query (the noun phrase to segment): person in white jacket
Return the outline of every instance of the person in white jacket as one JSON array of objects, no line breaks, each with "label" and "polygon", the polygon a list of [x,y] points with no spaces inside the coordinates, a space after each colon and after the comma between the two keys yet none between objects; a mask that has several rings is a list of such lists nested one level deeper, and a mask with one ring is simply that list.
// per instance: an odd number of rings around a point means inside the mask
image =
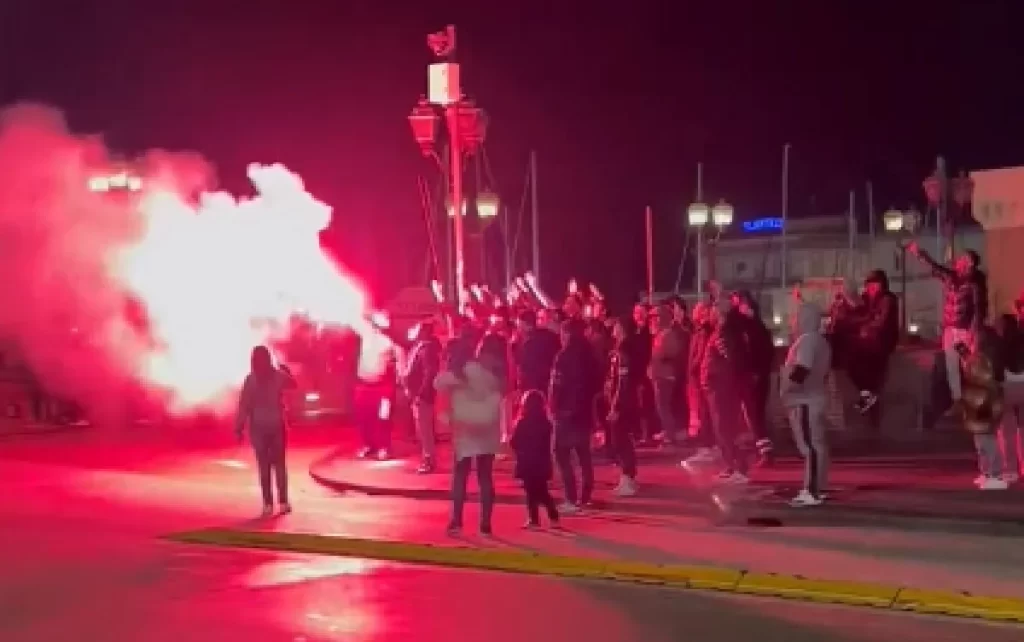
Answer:
[{"label": "person in white jacket", "polygon": [[480,532],[485,535],[491,535],[491,520],[495,498],[493,475],[493,463],[501,445],[501,387],[499,379],[476,360],[470,360],[463,365],[453,364],[452,368],[439,374],[434,387],[450,396],[450,419],[455,461],[452,476],[452,511],[448,531],[452,535],[460,533],[469,474],[475,461],[481,504]]}]

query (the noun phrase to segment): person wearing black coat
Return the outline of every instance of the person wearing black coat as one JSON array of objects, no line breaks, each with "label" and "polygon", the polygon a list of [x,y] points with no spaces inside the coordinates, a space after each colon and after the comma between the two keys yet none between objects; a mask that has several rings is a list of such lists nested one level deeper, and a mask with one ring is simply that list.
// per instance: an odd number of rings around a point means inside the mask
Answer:
[{"label": "person wearing black coat", "polygon": [[515,360],[517,369],[518,389],[523,392],[537,390],[545,394],[549,389],[551,373],[555,357],[561,349],[561,342],[559,336],[548,328],[538,326],[536,313],[532,310],[524,310],[519,317],[519,324],[521,339],[516,347]]},{"label": "person wearing black coat", "polygon": [[[899,341],[899,301],[890,290],[887,275],[883,270],[872,270],[865,279],[864,292],[861,303],[852,311],[850,320],[852,336],[848,339],[852,357],[846,361],[847,374],[861,394],[856,406],[859,411],[867,413],[876,406],[884,384],[889,360]],[[876,411],[872,417],[874,426],[880,417]]]},{"label": "person wearing black coat", "polygon": [[610,432],[612,439],[611,450],[621,470],[620,482],[613,492],[622,497],[634,496],[637,492],[636,478],[637,468],[635,445],[635,427],[642,418],[640,391],[647,374],[638,366],[646,361],[646,347],[642,338],[638,336],[634,319],[625,315],[614,324],[613,334],[616,344],[610,355],[605,388],[605,394],[608,400]]},{"label": "person wearing black coat", "polygon": [[434,381],[440,370],[442,355],[442,347],[436,336],[434,322],[426,321],[419,326],[416,341],[409,354],[405,370],[402,376],[402,382],[410,403],[416,434],[420,445],[422,460],[417,472],[424,474],[434,472],[436,463],[435,412],[436,392],[434,386]]},{"label": "person wearing black coat", "polygon": [[510,443],[516,457],[515,477],[522,481],[528,514],[528,521],[524,527],[532,529],[540,526],[539,509],[544,506],[551,524],[556,525],[559,521],[559,514],[547,485],[552,475],[551,446],[553,427],[546,413],[543,393],[537,390],[529,390],[523,396],[521,407]]},{"label": "person wearing black coat", "polygon": [[[570,319],[562,324],[562,339],[563,347],[556,357],[552,371],[549,406],[554,422],[555,439],[554,452],[561,474],[565,491],[565,503],[561,508],[563,513],[578,511],[580,505],[585,505],[590,502],[594,484],[594,471],[590,445],[594,422],[594,399],[600,387],[602,373],[594,351],[584,334],[585,324],[581,319]],[[573,452],[580,465],[582,481],[582,494],[577,496],[576,476],[573,466]]]},{"label": "person wearing black coat", "polygon": [[759,307],[752,294],[747,291],[740,291],[732,294],[732,303],[738,315],[737,320],[742,331],[746,345],[746,352],[749,358],[749,378],[746,383],[743,405],[748,424],[754,439],[761,465],[771,464],[773,448],[767,416],[767,407],[771,386],[771,376],[775,354],[775,348],[772,334],[762,320]]}]

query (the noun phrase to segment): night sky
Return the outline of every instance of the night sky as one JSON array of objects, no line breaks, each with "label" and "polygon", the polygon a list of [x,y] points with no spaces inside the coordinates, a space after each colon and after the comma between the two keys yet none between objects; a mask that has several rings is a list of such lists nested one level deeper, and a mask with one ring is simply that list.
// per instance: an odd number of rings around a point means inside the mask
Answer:
[{"label": "night sky", "polygon": [[[791,142],[791,216],[843,212],[849,190],[874,182],[876,210],[921,201],[920,182],[943,153],[954,171],[1024,163],[1024,82],[1024,1],[1004,0],[929,3],[856,1],[574,2],[249,1],[165,2],[6,0],[0,6],[0,101],[35,100],[62,107],[75,131],[104,133],[112,148],[129,152],[155,147],[194,149],[218,164],[225,187],[244,189],[244,166],[251,161],[281,161],[301,173],[312,191],[334,206],[346,261],[365,275],[380,297],[422,275],[426,253],[416,176],[437,177],[413,143],[405,117],[426,86],[426,33],[456,23],[465,88],[492,116],[487,148],[502,195],[517,211],[530,148],[538,150],[544,280],[556,292],[570,275],[594,279],[620,297],[643,288],[643,206],[656,209],[658,287],[671,288],[683,236],[684,207],[694,196],[696,162],[704,161],[706,200],[727,197],[741,219],[779,214],[782,145]],[[395,259],[395,244],[408,250]]]}]

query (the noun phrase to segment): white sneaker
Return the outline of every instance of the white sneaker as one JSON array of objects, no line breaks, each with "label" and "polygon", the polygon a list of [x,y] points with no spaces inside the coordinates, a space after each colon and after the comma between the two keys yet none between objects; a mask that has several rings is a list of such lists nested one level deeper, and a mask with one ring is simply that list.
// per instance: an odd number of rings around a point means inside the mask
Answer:
[{"label": "white sneaker", "polygon": [[560,504],[557,508],[560,515],[566,516],[570,516],[579,514],[583,511],[580,507],[574,504],[567,501]]},{"label": "white sneaker", "polygon": [[979,490],[1008,490],[1009,484],[1004,479],[993,477],[987,477],[979,486]]},{"label": "white sneaker", "polygon": [[974,486],[980,486],[989,478],[983,474],[979,474],[973,481]]},{"label": "white sneaker", "polygon": [[1002,480],[1009,484],[1013,484],[1019,482],[1020,477],[1019,473],[1013,472],[1008,473],[1004,473],[1002,476]]},{"label": "white sneaker", "polygon": [[730,473],[724,472],[717,477],[715,481],[720,484],[727,485],[744,485],[748,484],[750,480],[748,476],[738,472],[734,471]]},{"label": "white sneaker", "polygon": [[707,464],[717,461],[718,455],[713,448],[703,447],[697,449],[696,453],[681,462],[682,466],[687,467],[692,465]]},{"label": "white sneaker", "polygon": [[803,507],[818,506],[823,504],[823,498],[812,495],[808,490],[804,489],[799,492],[790,502],[790,506],[795,507]]},{"label": "white sneaker", "polygon": [[614,494],[620,497],[631,497],[637,495],[637,486],[635,480],[626,476],[622,476],[619,484],[613,491]]}]

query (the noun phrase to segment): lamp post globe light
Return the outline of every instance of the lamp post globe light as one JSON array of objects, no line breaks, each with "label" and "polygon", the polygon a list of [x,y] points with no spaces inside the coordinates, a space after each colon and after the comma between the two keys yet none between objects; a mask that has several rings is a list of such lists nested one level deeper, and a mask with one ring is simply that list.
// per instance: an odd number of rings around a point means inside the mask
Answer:
[{"label": "lamp post globe light", "polygon": [[[697,233],[697,294],[703,294],[704,270],[704,258],[705,242],[708,246],[709,280],[715,280],[715,242],[723,230],[732,224],[734,215],[734,207],[722,198],[717,204],[711,207],[702,202],[694,202],[687,207],[687,221],[690,227],[695,228]],[[714,227],[714,235],[705,239],[705,230],[709,227]]]},{"label": "lamp post globe light", "polygon": [[712,221],[716,228],[723,229],[731,225],[733,221],[733,207],[722,198],[712,209]]},{"label": "lamp post globe light", "polygon": [[478,196],[476,202],[478,216],[482,219],[487,220],[495,218],[498,214],[500,209],[500,199],[497,194],[489,191],[483,191]]},{"label": "lamp post globe light", "polygon": [[690,205],[687,210],[688,220],[689,225],[700,228],[707,225],[710,219],[710,209],[706,204],[697,202]]}]

